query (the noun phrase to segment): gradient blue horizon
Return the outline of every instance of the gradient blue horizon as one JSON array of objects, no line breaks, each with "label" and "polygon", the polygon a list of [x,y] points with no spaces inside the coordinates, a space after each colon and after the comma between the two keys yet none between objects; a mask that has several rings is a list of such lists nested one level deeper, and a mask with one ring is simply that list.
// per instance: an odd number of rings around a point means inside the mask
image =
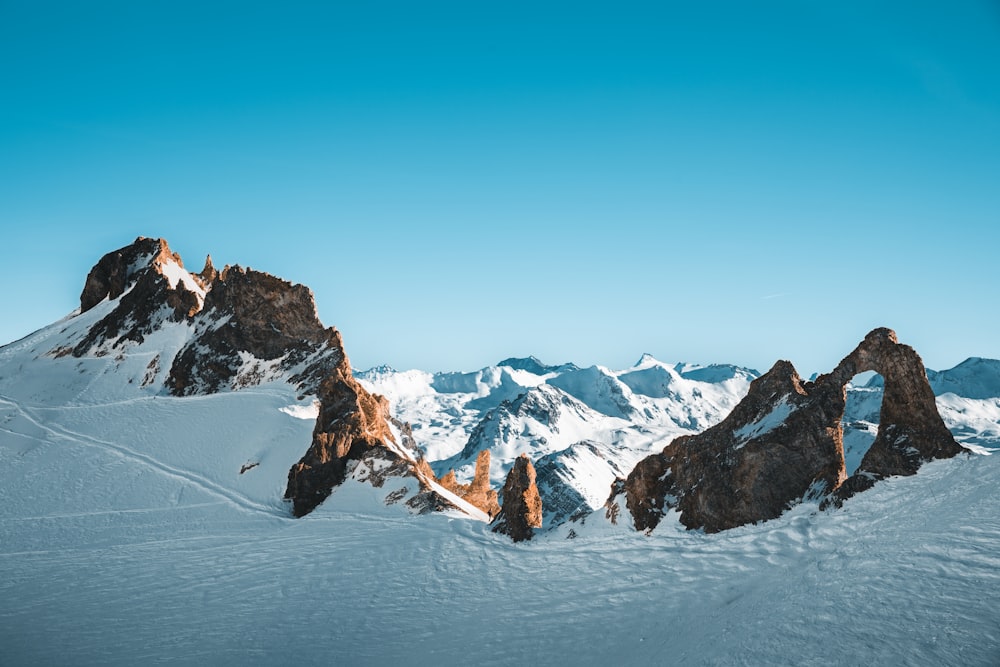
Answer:
[{"label": "gradient blue horizon", "polygon": [[803,374],[831,369],[872,327],[890,326],[934,368],[948,368],[971,356],[1000,357],[1000,275],[995,260],[1000,243],[1000,2],[815,3],[747,3],[354,3],[3,3],[0,7],[0,283],[6,287],[0,345],[62,317],[76,306],[87,270],[105,253],[142,236],[164,237],[195,271],[210,252],[217,263],[251,266],[312,287],[323,323],[339,327],[354,365],[468,371],[513,355],[625,368],[646,351],[665,361],[737,363],[766,371],[778,358],[791,359]]}]

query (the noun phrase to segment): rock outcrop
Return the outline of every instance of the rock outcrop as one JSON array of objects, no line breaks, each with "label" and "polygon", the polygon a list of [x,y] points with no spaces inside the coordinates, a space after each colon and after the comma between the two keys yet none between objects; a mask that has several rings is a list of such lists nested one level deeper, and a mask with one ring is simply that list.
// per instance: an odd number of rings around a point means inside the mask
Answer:
[{"label": "rock outcrop", "polygon": [[[203,309],[192,320],[194,336],[175,358],[166,382],[168,389],[175,395],[206,393],[256,384],[278,371],[288,371],[291,375],[290,381],[306,393],[313,393],[324,378],[334,371],[343,355],[343,348],[339,334],[334,328],[326,328],[318,318],[312,293],[306,286],[294,284],[266,273],[235,266],[216,274],[206,295]],[[214,271],[209,260],[203,273],[210,276]]]},{"label": "rock outcrop", "polygon": [[816,380],[844,385],[857,373],[873,370],[882,375],[884,388],[878,432],[873,443],[863,458],[858,469],[835,493],[834,502],[838,504],[855,493],[868,489],[881,479],[897,475],[907,476],[915,474],[922,464],[931,460],[951,458],[967,450],[957,443],[938,412],[933,391],[929,383],[922,360],[913,348],[898,343],[895,333],[888,329],[877,329],[869,334],[863,343],[829,375]]},{"label": "rock outcrop", "polygon": [[204,285],[210,284],[215,280],[218,275],[218,271],[215,268],[210,253],[206,258],[205,264],[202,271],[198,274]]},{"label": "rock outcrop", "polygon": [[[778,361],[770,371],[753,382],[745,399],[720,423],[698,435],[678,437],[660,452],[641,461],[618,487],[624,492],[626,505],[638,530],[652,530],[668,508],[677,508],[684,526],[714,532],[779,516],[789,505],[807,497],[828,497],[837,502],[887,476],[912,474],[927,460],[951,457],[964,450],[953,438],[939,416],[921,359],[912,348],[899,344],[893,331],[877,328],[831,373],[805,383],[788,361]],[[881,374],[886,384],[877,437],[856,474],[845,481],[842,424],[847,383],[857,374],[871,369]]]},{"label": "rock outcrop", "polygon": [[530,540],[534,533],[533,529],[542,527],[542,508],[541,499],[536,484],[536,472],[528,456],[523,454],[517,458],[508,474],[502,493],[502,505],[499,513],[494,521],[493,531],[510,536],[516,542]]},{"label": "rock outcrop", "polygon": [[132,344],[142,344],[146,337],[172,323],[187,326],[181,349],[156,363],[168,369],[163,384],[174,395],[205,394],[251,386],[280,377],[297,386],[304,395],[317,393],[320,382],[335,369],[343,353],[337,330],[325,327],[318,318],[312,293],[307,287],[290,283],[269,274],[235,266],[217,272],[209,255],[200,274],[187,272],[179,255],[171,251],[165,240],[140,237],[133,243],[103,256],[90,272],[81,295],[81,314],[89,312],[106,301],[117,302],[70,347],[53,351],[55,355],[104,356]]},{"label": "rock outcrop", "polygon": [[87,333],[72,349],[73,355],[80,357],[94,352],[107,353],[107,348],[120,347],[128,342],[141,343],[147,335],[158,329],[167,321],[180,321],[191,317],[201,309],[204,297],[204,285],[194,279],[187,281],[176,278],[184,271],[181,258],[170,250],[165,240],[139,237],[133,243],[103,256],[88,274],[80,299],[80,312],[86,313],[104,301],[120,299],[116,307],[91,327]]},{"label": "rock outcrop", "polygon": [[438,480],[440,485],[484,512],[492,519],[499,513],[500,508],[497,491],[491,488],[490,481],[490,472],[491,456],[489,450],[485,449],[479,452],[476,461],[474,479],[468,484],[462,484],[457,482],[455,474],[452,469]]},{"label": "rock outcrop", "polygon": [[393,479],[384,499],[387,504],[404,502],[411,511],[458,510],[487,521],[499,511],[496,492],[489,488],[489,454],[483,457],[475,479],[455,494],[440,485],[413,439],[410,427],[390,418],[386,399],[366,391],[354,378],[339,331],[320,322],[311,290],[265,273],[234,265],[217,272],[209,255],[200,273],[190,273],[164,240],[142,238],[101,258],[89,273],[81,297],[80,313],[85,324],[49,354],[103,357],[115,352],[114,365],[124,361],[131,346],[141,346],[148,335],[165,333],[142,378],[140,387],[159,387],[177,396],[218,393],[280,379],[293,385],[305,396],[317,395],[321,407],[308,451],[289,472],[286,494],[297,517],[309,513],[348,477],[380,489]]},{"label": "rock outcrop", "polygon": [[321,382],[319,395],[320,405],[311,445],[304,456],[289,471],[285,498],[291,502],[293,514],[298,517],[305,516],[322,503],[349,477],[380,489],[390,480],[395,479],[400,486],[385,497],[386,505],[403,501],[414,514],[455,509],[475,516],[477,509],[482,511],[484,520],[493,516],[499,509],[496,492],[489,488],[489,453],[480,458],[475,480],[469,485],[456,484],[453,473],[439,482],[413,440],[409,425],[394,420],[389,414],[388,403],[384,397],[367,392],[352,375],[349,361],[345,354],[335,369]]},{"label": "rock outcrop", "polygon": [[[395,441],[388,424],[388,403],[383,397],[371,395],[353,378],[346,355],[342,355],[340,363],[322,382],[319,390],[320,410],[314,430],[311,445],[301,460],[293,466],[289,472],[285,498],[292,501],[294,515],[300,517],[310,512],[330,495],[333,489],[344,481],[350,461],[358,461],[373,449],[386,449],[387,443]],[[391,454],[386,450],[387,458],[401,458]]]}]

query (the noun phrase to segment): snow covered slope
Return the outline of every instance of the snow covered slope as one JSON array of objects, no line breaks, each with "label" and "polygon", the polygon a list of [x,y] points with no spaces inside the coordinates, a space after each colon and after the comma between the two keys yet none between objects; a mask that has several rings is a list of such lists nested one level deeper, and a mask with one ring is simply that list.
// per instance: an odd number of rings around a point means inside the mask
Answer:
[{"label": "snow covered slope", "polygon": [[[175,358],[201,336],[196,317],[218,297],[178,263],[163,260],[149,284],[177,291],[176,303],[195,312],[150,308],[131,338],[108,318],[134,291],[122,291],[0,350],[0,646],[4,665],[268,664],[701,664],[790,665],[813,664],[1000,665],[1000,455],[1000,404],[995,361],[974,359],[931,377],[945,421],[961,440],[983,454],[930,463],[912,477],[891,479],[825,513],[806,501],[772,521],[712,535],[684,530],[673,513],[649,536],[631,529],[626,518],[613,525],[600,509],[614,477],[627,473],[634,461],[677,436],[715,424],[745,393],[756,372],[731,366],[668,365],[646,356],[630,369],[546,365],[535,359],[511,359],[473,373],[434,374],[381,368],[357,374],[368,387],[385,394],[438,468],[456,466],[468,478],[469,459],[482,446],[492,450],[496,486],[513,458],[524,452],[534,457],[547,508],[546,527],[530,543],[512,544],[455,497],[455,510],[413,517],[401,477],[376,486],[365,480],[384,471],[358,465],[329,499],[304,519],[294,519],[282,498],[288,473],[310,442],[318,410],[312,395],[302,390],[301,372],[317,358],[269,366],[255,355],[213,392],[175,397],[166,383]],[[849,389],[849,424],[877,422],[880,388],[877,379]],[[863,426],[850,426],[861,452]]]},{"label": "snow covered slope", "polygon": [[[281,411],[290,396],[273,385],[264,389],[196,398],[147,398],[118,406],[46,408],[6,400],[0,406],[0,635],[4,664],[130,665],[163,662],[188,665],[350,664],[481,665],[545,664],[996,665],[1000,659],[1000,513],[1000,456],[978,456],[931,463],[914,477],[890,479],[833,511],[817,512],[815,505],[801,504],[777,520],[713,535],[683,530],[669,517],[651,537],[595,519],[562,527],[517,545],[476,522],[437,515],[413,518],[395,506],[382,506],[373,486],[352,483],[305,519],[292,519],[274,505],[281,486],[265,484],[257,467],[239,476],[240,457],[286,457],[280,465],[261,462],[276,472],[299,455],[274,443],[308,436],[308,424]],[[170,420],[198,416],[189,429],[169,429]],[[210,453],[247,439],[238,456]]]}]

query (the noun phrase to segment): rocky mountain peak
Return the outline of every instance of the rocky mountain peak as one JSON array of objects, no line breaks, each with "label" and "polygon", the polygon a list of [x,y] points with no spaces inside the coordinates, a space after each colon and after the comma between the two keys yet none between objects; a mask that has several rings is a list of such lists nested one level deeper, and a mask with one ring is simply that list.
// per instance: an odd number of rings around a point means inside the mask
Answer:
[{"label": "rocky mountain peak", "polygon": [[209,392],[259,383],[278,369],[292,373],[291,381],[307,393],[312,393],[326,375],[345,358],[340,334],[333,328],[326,328],[318,318],[312,292],[305,286],[291,283],[269,274],[237,266],[226,268],[215,276],[201,312],[191,320],[196,335],[176,356],[166,386],[176,395]]},{"label": "rocky mountain peak", "polygon": [[145,337],[169,321],[177,322],[192,317],[202,309],[205,295],[204,286],[184,269],[180,256],[171,251],[165,240],[139,237],[133,243],[103,256],[88,274],[81,296],[81,314],[92,310],[106,300],[118,303],[73,346],[72,353],[79,357],[95,352],[106,353],[106,347],[120,347],[128,342],[141,343]]},{"label": "rocky mountain peak", "polygon": [[56,356],[71,353],[77,357],[106,355],[113,350],[122,355],[128,346],[141,345],[149,335],[172,328],[170,349],[158,350],[150,368],[170,368],[162,380],[167,391],[176,395],[202,394],[242,388],[282,377],[307,394],[317,393],[320,383],[343,358],[343,344],[335,329],[325,327],[318,317],[312,292],[306,286],[294,284],[269,274],[237,266],[216,270],[209,254],[200,274],[186,271],[180,256],[171,250],[165,240],[139,237],[131,244],[103,256],[88,274],[81,296],[81,315],[101,307],[100,318],[51,353]]},{"label": "rocky mountain peak", "polygon": [[106,298],[113,300],[122,295],[135,281],[138,275],[151,267],[161,267],[165,261],[173,261],[181,265],[180,257],[170,250],[165,240],[147,238],[139,236],[132,244],[105,254],[91,270],[88,275],[80,299],[82,312],[87,312]]}]

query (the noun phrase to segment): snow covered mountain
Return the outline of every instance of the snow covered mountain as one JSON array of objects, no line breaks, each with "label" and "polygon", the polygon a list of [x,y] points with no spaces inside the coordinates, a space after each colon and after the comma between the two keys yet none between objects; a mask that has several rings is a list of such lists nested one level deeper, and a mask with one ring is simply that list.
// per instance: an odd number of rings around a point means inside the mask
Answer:
[{"label": "snow covered mountain", "polygon": [[[429,373],[421,371],[396,371],[385,366],[354,373],[367,388],[388,398],[394,415],[411,425],[415,438],[439,475],[453,468],[458,478],[467,482],[472,476],[477,453],[485,448],[492,452],[491,479],[499,486],[516,458],[524,453],[536,462],[546,527],[557,525],[576,515],[603,507],[614,479],[626,476],[638,461],[681,435],[698,433],[722,420],[745,395],[757,371],[730,365],[665,364],[646,354],[632,367],[617,371],[598,366],[582,369],[571,363],[551,367],[536,359],[510,359],[470,373]],[[957,439],[966,447],[1000,448],[1000,362],[971,358],[950,371],[927,371],[942,418]],[[882,376],[874,375],[847,387],[847,402],[843,421],[846,474],[853,474],[876,437],[883,392]]]},{"label": "snow covered mountain", "polygon": [[[647,355],[623,371],[513,358],[471,373],[400,372],[384,367],[342,376],[349,365],[337,332],[318,322],[309,289],[239,266],[191,273],[163,242],[145,239],[124,254],[108,253],[88,276],[78,312],[0,349],[0,638],[5,664],[276,664],[464,664],[472,654],[485,665],[531,662],[589,664],[998,664],[1000,649],[995,601],[1000,592],[1000,457],[983,455],[929,463],[914,477],[890,479],[829,512],[803,501],[771,521],[711,535],[686,529],[671,514],[649,535],[607,520],[603,507],[615,480],[678,436],[695,434],[722,421],[745,396],[757,372],[742,367],[665,364]],[[534,460],[545,523],[532,542],[520,545],[490,531],[488,517],[440,482],[452,467],[459,482],[471,482],[480,450],[490,451],[492,487],[498,488],[521,453]],[[961,444],[983,454],[1000,449],[1000,362],[972,358],[951,370],[927,373],[945,423]],[[376,435],[380,444],[345,462],[343,481],[305,518],[295,519],[288,501],[289,471],[306,462],[311,442],[337,443],[342,419],[328,409],[348,395],[379,419],[383,403],[359,389],[387,396],[385,432],[376,418],[346,433]],[[883,391],[879,376],[848,386],[844,436],[857,465],[875,437]],[[333,377],[350,390],[323,388]],[[831,654],[830,634],[843,638]]]},{"label": "snow covered mountain", "polygon": [[618,372],[597,365],[582,369],[571,363],[549,367],[535,358],[510,359],[472,373],[397,372],[384,366],[355,374],[371,392],[387,396],[393,415],[411,425],[417,443],[424,448],[433,468],[440,475],[453,468],[461,481],[471,479],[477,454],[486,448],[492,455],[491,477],[498,486],[521,453],[540,463],[536,466],[546,526],[558,525],[572,516],[601,507],[607,499],[613,481],[627,473],[637,461],[678,435],[695,433],[721,420],[745,394],[757,371],[733,366],[667,365],[645,354],[635,366]]}]

